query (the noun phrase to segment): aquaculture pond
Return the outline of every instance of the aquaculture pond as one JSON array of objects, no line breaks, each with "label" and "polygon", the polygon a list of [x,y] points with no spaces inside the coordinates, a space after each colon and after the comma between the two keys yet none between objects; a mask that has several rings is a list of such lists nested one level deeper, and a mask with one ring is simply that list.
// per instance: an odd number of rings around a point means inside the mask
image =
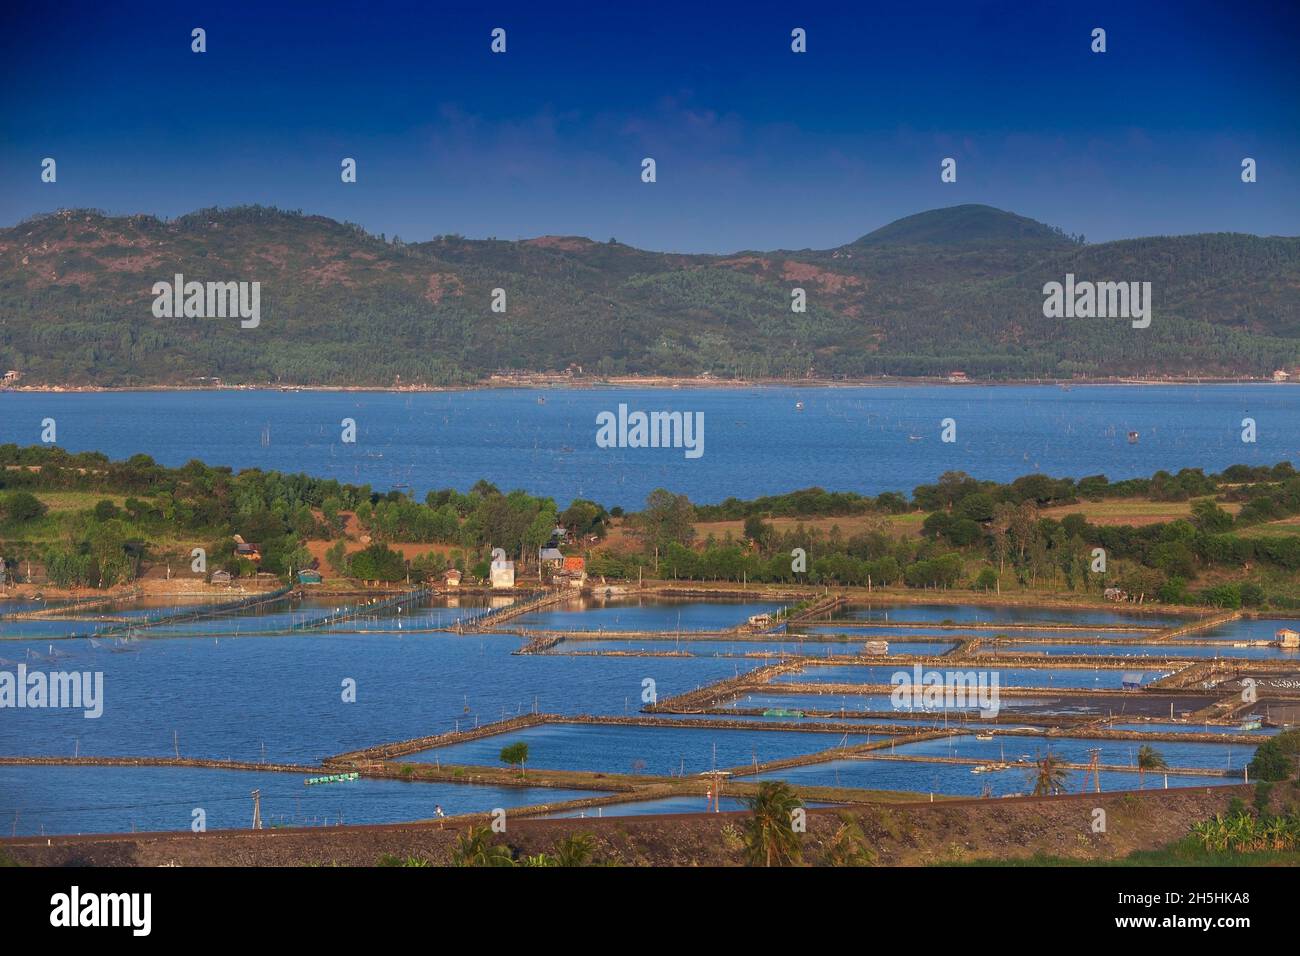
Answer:
[{"label": "aquaculture pond", "polygon": [[[552,647],[547,653],[570,654],[589,652],[610,652],[655,654],[684,653],[696,656],[742,656],[763,654],[777,658],[795,656],[835,657],[851,657],[863,654],[863,643],[859,641],[846,642],[806,640],[766,641],[741,640],[648,639],[636,638],[607,640],[569,638]],[[898,655],[934,656],[945,652],[956,645],[951,642],[915,642],[890,645],[890,654]]]},{"label": "aquaculture pond", "polygon": [[0,644],[0,652],[16,663],[3,666],[14,674],[20,662],[31,670],[100,673],[103,679],[103,716],[87,719],[81,709],[6,709],[0,717],[0,755],[148,755],[302,762],[390,741],[461,729],[534,710],[570,714],[636,714],[649,678],[661,699],[744,673],[762,663],[761,659],[557,657],[513,654],[522,641],[510,635],[396,634],[306,634],[280,637],[202,637],[140,640],[126,647],[80,640],[53,642],[54,659],[46,643]]},{"label": "aquaculture pond", "polygon": [[[1050,628],[1019,628],[1000,631],[995,628],[942,628],[930,626],[898,626],[894,627],[868,626],[845,627],[832,624],[798,625],[791,632],[812,635],[839,635],[851,637],[864,642],[868,640],[883,640],[889,642],[892,650],[895,645],[903,647],[916,638],[946,639],[953,646],[959,638],[975,636],[990,640],[996,637],[1008,639],[1091,639],[1094,633],[1085,630]],[[1146,636],[1141,632],[1123,631],[1096,633],[1098,639],[1131,639]]]},{"label": "aquaculture pond", "polygon": [[[1284,629],[1300,630],[1300,618],[1239,618],[1214,627],[1195,632],[1194,638],[1204,640],[1245,641],[1265,640],[1270,641],[1275,640],[1277,631]],[[1232,648],[1231,653],[1235,655],[1241,648]]]},{"label": "aquaculture pond", "polygon": [[[863,712],[888,712],[905,716],[911,713],[930,713],[941,714],[945,708],[926,709],[922,706],[897,708],[890,696],[880,694],[852,695],[828,692],[819,694],[802,694],[758,693],[746,694],[734,700],[721,702],[720,707],[750,709],[757,707],[774,708],[858,711]],[[1001,711],[1044,707],[1057,702],[1049,699],[1015,697],[999,701]],[[977,705],[966,707],[952,707],[946,708],[954,721],[979,710]]]},{"label": "aquaculture pond", "polygon": [[1041,624],[1070,624],[1080,626],[1116,626],[1158,629],[1185,622],[1190,619],[1165,613],[1127,613],[1115,610],[1091,608],[1065,608],[1030,605],[914,604],[883,603],[868,605],[850,605],[835,617],[859,621],[887,621],[899,623],[971,623],[1028,625]]},{"label": "aquaculture pond", "polygon": [[[971,659],[955,659],[951,665],[922,665],[922,673],[949,673],[972,674],[991,683],[996,673],[999,687],[1028,687],[1049,690],[1054,687],[1073,689],[1121,689],[1124,674],[1136,673],[1113,668],[1018,668],[1008,667],[988,668]],[[846,665],[827,666],[808,665],[800,672],[782,675],[777,679],[783,683],[832,683],[888,685],[894,683],[895,675],[904,674],[911,680],[915,677],[914,669],[903,665]],[[1168,672],[1160,671],[1142,671],[1142,683],[1156,679]]]},{"label": "aquaculture pond", "polygon": [[[866,759],[841,759],[766,772],[746,779],[780,779],[797,786],[825,786],[977,797],[986,794],[997,797],[1033,793],[1034,781],[1029,768],[1013,767],[1001,771],[973,774],[969,766],[957,764]],[[1147,773],[1143,779],[1136,771],[1101,771],[1100,784],[1104,791],[1118,791],[1170,787],[1219,786],[1240,782],[1231,778],[1171,774]],[[1065,775],[1065,792],[1085,792],[1094,786],[1090,776],[1085,783],[1083,770],[1070,770]]]},{"label": "aquaculture pond", "polygon": [[1145,722],[1121,723],[1117,722],[1104,725],[1110,729],[1150,733],[1194,733],[1245,734],[1255,736],[1270,736],[1281,732],[1278,728],[1261,727],[1250,730],[1242,730],[1239,724],[1222,725],[1218,724],[1200,724]]},{"label": "aquaculture pond", "polygon": [[976,654],[995,654],[1005,656],[1024,654],[1051,656],[1146,656],[1185,660],[1221,657],[1252,659],[1289,659],[1300,660],[1300,650],[1288,650],[1267,646],[1235,647],[1218,644],[1202,644],[1171,640],[1158,643],[1134,644],[1112,642],[1075,644],[1071,643],[1026,643],[1014,642],[993,647],[985,646]]},{"label": "aquaculture pond", "polygon": [[[247,595],[234,594],[229,599],[145,604],[135,602],[93,612],[85,611],[30,620],[0,620],[0,653],[5,639],[94,637],[119,643],[135,639],[191,635],[238,636],[248,634],[278,634],[323,621],[356,603],[353,598],[291,600],[287,597],[242,610],[174,621],[158,618],[206,612]],[[491,600],[480,596],[446,598],[437,597],[369,612],[363,610],[341,622],[320,626],[321,631],[341,633],[382,630],[397,631],[444,629],[484,613]]]},{"label": "aquaculture pond", "polygon": [[750,616],[775,613],[783,607],[781,603],[767,602],[701,601],[660,598],[614,598],[604,601],[587,598],[576,598],[559,606],[523,615],[511,622],[511,626],[542,630],[620,631],[661,631],[666,639],[675,631],[717,631],[745,624]]},{"label": "aquaculture pond", "polygon": [[[547,819],[616,817],[631,816],[702,813],[713,811],[707,797],[701,794],[632,801],[601,805],[596,807],[564,811],[544,815]],[[747,806],[741,798],[723,796],[720,801],[720,810],[724,812],[746,810]]]},{"label": "aquaculture pond", "polygon": [[528,744],[528,766],[556,770],[588,770],[604,773],[690,776],[714,769],[723,769],[814,753],[831,748],[869,742],[866,736],[824,732],[680,727],[571,724],[546,724],[433,749],[401,759],[453,765],[501,766],[501,748],[519,741]]},{"label": "aquaculture pond", "polygon": [[0,622],[14,614],[45,610],[51,610],[62,607],[71,602],[36,600],[28,600],[12,598],[0,599]]},{"label": "aquaculture pond", "polygon": [[505,787],[360,778],[355,781],[305,786],[305,776],[292,773],[172,767],[34,766],[0,766],[0,822],[6,835],[189,830],[201,809],[207,830],[250,827],[252,819],[252,789],[260,790],[260,811],[264,826],[304,826],[398,822],[434,818],[438,805],[448,815],[543,804],[604,795],[596,791]]},{"label": "aquaculture pond", "polygon": [[[1089,763],[1091,749],[1100,750],[1100,763],[1136,767],[1138,750],[1144,744],[1140,741],[999,734],[995,732],[992,740],[979,740],[975,735],[957,736],[899,744],[894,751],[900,755],[927,757],[954,757],[995,761],[1003,759],[1012,760],[1022,757],[1032,760],[1049,752],[1069,763]],[[1151,744],[1170,767],[1205,769],[1241,770],[1254,756],[1255,746],[1214,743],[1159,741]]]}]

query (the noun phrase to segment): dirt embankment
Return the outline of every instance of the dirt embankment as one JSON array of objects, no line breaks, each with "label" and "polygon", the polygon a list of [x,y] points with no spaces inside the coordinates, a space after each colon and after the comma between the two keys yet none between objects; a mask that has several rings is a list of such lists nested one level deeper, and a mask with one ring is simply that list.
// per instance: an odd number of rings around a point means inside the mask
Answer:
[{"label": "dirt embankment", "polygon": [[[1158,849],[1183,837],[1194,822],[1224,811],[1233,796],[1249,800],[1254,790],[1250,785],[1056,797],[855,806],[851,811],[809,810],[803,843],[805,863],[820,863],[846,812],[858,822],[880,866],[956,863],[989,858],[1022,858],[1041,853],[1087,860],[1117,858],[1139,849]],[[60,866],[263,865],[374,865],[381,855],[412,856],[446,864],[464,821],[434,823],[310,829],[67,837],[0,840],[0,850],[22,865]],[[561,838],[577,831],[595,836],[595,862],[622,865],[686,866],[743,865],[742,813],[561,820],[507,819],[507,832],[496,838],[522,855],[550,852]],[[1094,832],[1095,809],[1105,810],[1105,832]]]}]

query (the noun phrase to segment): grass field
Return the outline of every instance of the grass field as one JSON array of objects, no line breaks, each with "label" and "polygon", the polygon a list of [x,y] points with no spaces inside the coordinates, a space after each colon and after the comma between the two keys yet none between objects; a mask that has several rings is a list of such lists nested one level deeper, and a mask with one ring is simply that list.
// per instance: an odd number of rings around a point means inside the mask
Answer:
[{"label": "grass field", "polygon": [[956,865],[975,867],[1106,867],[1135,868],[1158,867],[1267,867],[1300,865],[1300,851],[1265,851],[1248,853],[1207,851],[1189,837],[1167,847],[1157,850],[1137,851],[1118,859],[1087,859],[1042,855],[1019,859],[984,859]]},{"label": "grass field", "polygon": [[1294,516],[1288,518],[1236,530],[1236,534],[1246,538],[1289,537],[1300,535],[1300,516]]},{"label": "grass field", "polygon": [[101,500],[109,500],[120,508],[124,506],[127,496],[92,492],[68,491],[41,491],[36,493],[36,497],[44,503],[51,513],[93,509]]},{"label": "grass field", "polygon": [[[1082,514],[1090,523],[1098,525],[1144,525],[1175,520],[1189,517],[1196,499],[1185,501],[1155,501],[1148,499],[1127,499],[1123,500],[1084,501],[1072,505],[1043,509],[1043,516],[1060,520],[1070,514]],[[1218,503],[1222,509],[1234,515],[1241,509],[1238,503]]]}]

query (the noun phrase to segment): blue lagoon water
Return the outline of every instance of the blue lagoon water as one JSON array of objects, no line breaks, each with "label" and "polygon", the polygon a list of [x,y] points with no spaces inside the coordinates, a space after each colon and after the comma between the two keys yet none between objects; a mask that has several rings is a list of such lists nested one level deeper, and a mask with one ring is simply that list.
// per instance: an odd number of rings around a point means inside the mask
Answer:
[{"label": "blue lagoon water", "polygon": [[[1233,463],[1270,464],[1295,457],[1300,446],[1300,404],[1286,387],[1256,385],[1052,387],[1025,386],[679,389],[512,389],[427,393],[339,392],[246,392],[5,393],[0,399],[0,443],[38,444],[42,418],[57,419],[60,444],[73,451],[98,450],[120,459],[141,452],[174,467],[196,457],[212,464],[306,472],[383,489],[409,484],[420,496],[431,487],[466,489],[479,479],[554,497],[562,506],[576,496],[627,507],[640,505],[655,487],[666,487],[700,502],[774,494],[811,486],[867,493],[909,491],[949,470],[963,470],[978,478],[1007,481],[1033,471],[1075,477],[1103,473],[1115,480],[1193,466],[1216,472]],[[601,449],[595,443],[597,413],[616,410],[620,402],[634,409],[705,413],[704,455],[688,460],[681,449]],[[1240,420],[1248,414],[1260,423],[1257,444],[1240,442]],[[348,416],[358,422],[357,444],[341,444],[339,421]],[[939,441],[940,421],[951,416],[959,422],[958,443]],[[1126,442],[1129,430],[1141,433],[1138,445]]]}]

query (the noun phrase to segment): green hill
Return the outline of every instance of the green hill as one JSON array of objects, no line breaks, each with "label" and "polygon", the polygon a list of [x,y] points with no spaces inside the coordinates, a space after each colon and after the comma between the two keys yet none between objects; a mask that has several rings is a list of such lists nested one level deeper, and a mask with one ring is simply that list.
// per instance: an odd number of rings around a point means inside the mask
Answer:
[{"label": "green hill", "polygon": [[851,245],[861,247],[885,244],[905,246],[926,245],[960,245],[974,243],[1009,243],[1020,242],[1048,245],[1070,243],[1070,239],[1058,230],[1039,222],[985,205],[967,204],[923,212],[895,221],[860,238]]},{"label": "green hill", "polygon": [[[1085,245],[1044,224],[985,206],[966,205],[909,216],[845,246],[824,250],[746,252],[723,256],[660,253],[577,237],[545,237],[515,242],[444,237],[409,245],[331,219],[259,207],[199,211],[168,222],[148,216],[110,217],[89,210],[59,211],[0,231],[0,368],[21,371],[24,383],[105,385],[182,384],[213,376],[229,383],[359,384],[467,383],[501,369],[546,371],[580,365],[589,374],[772,376],[934,375],[959,367],[975,377],[1259,374],[1300,363],[1300,239],[1227,234],[1162,237]],[[1124,319],[1044,319],[1042,286],[1069,273],[1099,281],[1151,281],[1155,308],[1151,328],[1134,331]],[[152,285],[179,272],[188,280],[261,282],[261,325],[243,330],[236,319],[155,318]],[[807,290],[807,313],[791,312],[791,289]],[[506,290],[506,313],[491,312],[492,289]]]}]

